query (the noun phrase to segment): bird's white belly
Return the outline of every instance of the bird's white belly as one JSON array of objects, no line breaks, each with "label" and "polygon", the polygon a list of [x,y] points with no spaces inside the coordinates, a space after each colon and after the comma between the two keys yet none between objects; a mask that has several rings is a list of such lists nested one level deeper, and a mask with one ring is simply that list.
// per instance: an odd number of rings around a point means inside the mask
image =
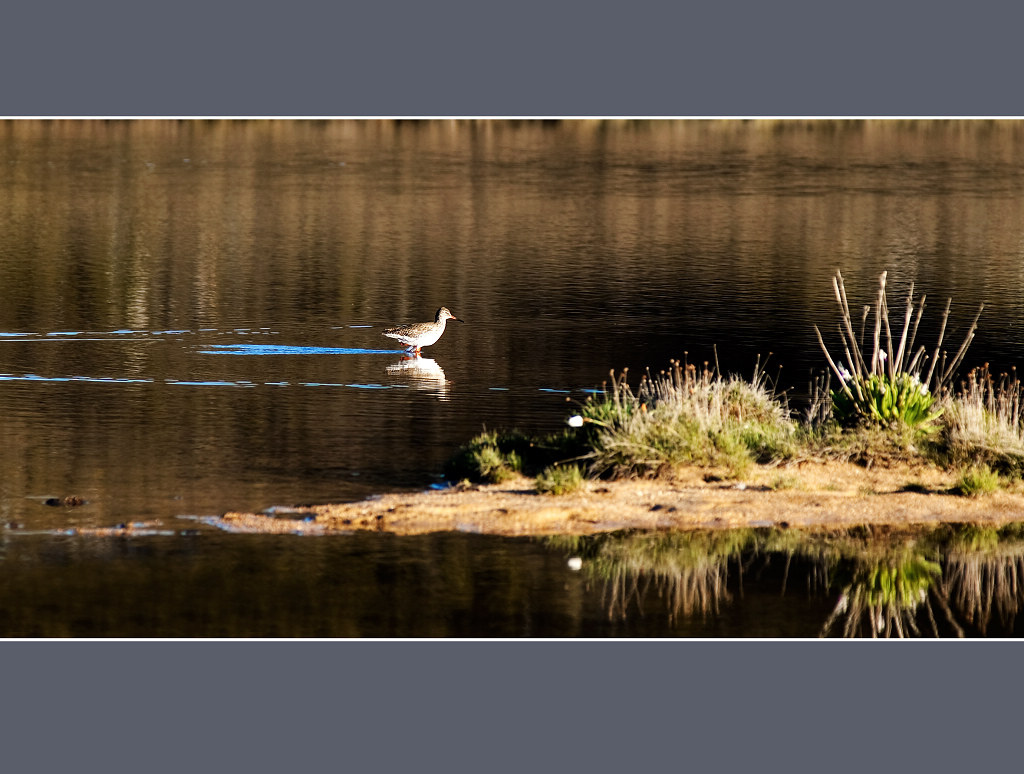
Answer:
[{"label": "bird's white belly", "polygon": [[443,333],[443,329],[424,334],[408,335],[397,333],[387,333],[385,335],[395,339],[408,346],[415,346],[422,347],[429,346],[437,342]]}]

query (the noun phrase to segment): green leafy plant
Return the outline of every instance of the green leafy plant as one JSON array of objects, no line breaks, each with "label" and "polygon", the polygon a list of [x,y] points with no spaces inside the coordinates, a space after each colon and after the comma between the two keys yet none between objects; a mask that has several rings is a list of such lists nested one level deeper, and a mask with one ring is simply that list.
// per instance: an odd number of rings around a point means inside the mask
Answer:
[{"label": "green leafy plant", "polygon": [[892,376],[883,373],[870,375],[851,388],[842,388],[831,392],[834,415],[837,421],[844,425],[854,425],[866,421],[887,425],[901,423],[911,427],[918,427],[929,424],[943,414],[943,408],[936,405],[936,398],[920,381],[916,375],[901,373]]},{"label": "green leafy plant", "polygon": [[[902,330],[894,343],[886,295],[887,271],[880,274],[878,295],[874,311],[874,329],[868,358],[862,337],[856,336],[841,272],[837,272],[833,280],[833,288],[840,311],[839,331],[846,359],[838,364],[831,356],[817,327],[815,331],[831,370],[839,380],[839,387],[830,391],[834,419],[847,426],[871,423],[890,426],[900,424],[911,428],[927,429],[943,413],[937,399],[948,391],[952,378],[974,336],[981,309],[968,330],[954,358],[948,359],[942,347],[951,301],[947,302],[936,347],[929,358],[923,345],[914,350],[917,329],[923,315],[925,296],[915,302],[912,283],[907,296]],[[869,305],[864,307],[861,326],[862,332],[873,308]]]}]

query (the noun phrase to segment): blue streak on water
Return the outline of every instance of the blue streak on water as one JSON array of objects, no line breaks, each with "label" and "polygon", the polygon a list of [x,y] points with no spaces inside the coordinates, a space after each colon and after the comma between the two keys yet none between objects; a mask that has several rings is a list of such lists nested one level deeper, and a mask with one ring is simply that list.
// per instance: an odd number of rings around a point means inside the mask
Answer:
[{"label": "blue streak on water", "polygon": [[152,383],[153,379],[119,377],[121,378],[107,377],[96,377],[76,376],[71,378],[72,381],[80,381],[100,383]]},{"label": "blue streak on water", "polygon": [[0,332],[0,338],[21,338],[25,337],[38,336],[38,333],[30,332]]},{"label": "blue streak on water", "polygon": [[495,391],[509,391],[509,388],[505,387],[492,387],[488,390]]},{"label": "blue streak on water", "polygon": [[[62,382],[78,382],[112,384],[128,384],[153,383],[158,380],[144,378],[72,376],[48,377],[35,374],[0,374],[0,381],[19,381],[57,383]],[[164,379],[163,382],[168,385],[202,387],[210,386],[252,388],[259,386],[290,386],[290,381],[257,383],[247,380],[232,381],[228,380],[188,380]],[[404,388],[408,385],[385,385],[377,383],[336,383],[302,382],[298,386],[311,387],[332,387],[381,390]]]},{"label": "blue streak on water", "polygon": [[550,388],[539,388],[539,391],[549,393],[553,393],[566,394],[572,392],[569,390],[558,389]]},{"label": "blue streak on water", "polygon": [[71,377],[44,377],[34,374],[14,375],[4,374],[0,376],[0,380],[9,381],[46,381],[61,382],[70,381]]},{"label": "blue streak on water", "polygon": [[254,387],[255,385],[251,382],[241,382],[217,380],[201,381],[183,381],[168,379],[165,383],[177,386],[219,386],[242,387]]},{"label": "blue streak on water", "polygon": [[288,355],[333,354],[399,354],[405,351],[391,349],[385,350],[377,349],[276,345],[242,344],[211,344],[200,350],[200,354],[219,354],[249,356]]},{"label": "blue streak on water", "polygon": [[46,377],[33,374],[14,375],[12,374],[0,374],[0,381],[28,381],[51,382],[69,382],[74,381],[94,383],[152,383],[153,379],[76,376],[58,377]]}]

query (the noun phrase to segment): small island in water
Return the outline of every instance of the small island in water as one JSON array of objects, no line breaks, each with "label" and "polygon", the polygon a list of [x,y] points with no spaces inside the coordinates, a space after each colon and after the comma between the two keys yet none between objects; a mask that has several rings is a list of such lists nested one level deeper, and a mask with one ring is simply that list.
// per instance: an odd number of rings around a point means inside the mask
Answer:
[{"label": "small island in water", "polygon": [[901,311],[892,314],[886,296],[886,273],[881,274],[876,304],[865,306],[861,321],[852,318],[841,273],[835,275],[833,287],[839,311],[840,358],[833,357],[819,331],[818,337],[829,371],[814,384],[808,405],[798,418],[758,364],[751,379],[722,374],[717,367],[677,362],[658,374],[645,373],[633,388],[628,373],[613,374],[605,391],[587,400],[559,432],[537,437],[514,431],[483,433],[464,445],[445,467],[450,487],[439,491],[385,495],[360,502],[268,510],[262,513],[229,512],[208,522],[229,531],[323,534],[367,529],[407,534],[453,530],[505,535],[579,535],[626,529],[683,529],[763,526],[825,528],[871,524],[903,526],[966,522],[1000,524],[1024,519],[1024,430],[1020,421],[1021,385],[1016,376],[994,376],[984,365],[954,384],[981,314],[980,308],[957,350],[948,353],[942,342],[950,307],[947,302],[937,343],[929,349],[915,341],[925,305],[911,287]]}]

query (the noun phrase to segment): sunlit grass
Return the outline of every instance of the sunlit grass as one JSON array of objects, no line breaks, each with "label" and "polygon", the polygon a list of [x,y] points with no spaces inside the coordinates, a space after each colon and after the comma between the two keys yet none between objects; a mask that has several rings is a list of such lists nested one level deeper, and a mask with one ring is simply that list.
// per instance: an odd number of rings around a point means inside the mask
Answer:
[{"label": "sunlit grass", "polygon": [[[496,482],[521,473],[537,478],[539,492],[574,491],[579,479],[670,476],[685,466],[715,469],[717,475],[743,480],[754,467],[808,459],[849,461],[866,466],[928,463],[958,475],[954,490],[973,496],[1004,486],[1024,475],[1024,418],[1021,411],[1024,389],[1015,375],[993,378],[987,366],[971,371],[957,388],[953,382],[976,331],[980,309],[952,357],[942,349],[951,303],[946,304],[937,341],[930,353],[915,341],[926,298],[916,299],[911,284],[899,322],[892,322],[886,294],[887,273],[882,273],[874,306],[864,306],[858,336],[841,274],[837,272],[832,285],[840,311],[839,333],[844,357],[838,361],[831,356],[819,330],[815,330],[830,371],[813,384],[810,405],[800,421],[791,413],[785,393],[778,393],[758,361],[750,378],[722,374],[716,364],[700,367],[676,360],[656,375],[648,371],[631,385],[628,371],[613,373],[605,390],[582,403],[563,431],[540,437],[514,432],[481,434],[460,450],[447,467],[450,477]],[[779,475],[771,488],[796,488],[799,483]],[[840,386],[831,389],[833,375]]]},{"label": "sunlit grass", "polygon": [[796,429],[788,410],[767,384],[763,372],[757,369],[751,382],[734,375],[723,377],[717,369],[676,362],[658,375],[645,374],[636,391],[629,387],[626,372],[612,378],[611,389],[599,400],[590,400],[580,411],[584,422],[594,427],[588,460],[592,473],[620,476],[649,476],[664,473],[679,465],[692,464],[726,469],[732,476],[740,477],[756,462],[764,463],[789,457],[795,448],[793,442]]},{"label": "sunlit grass", "polygon": [[543,494],[563,495],[577,491],[583,487],[585,481],[585,477],[579,466],[575,464],[555,465],[547,467],[536,477],[535,484],[537,491]]},{"label": "sunlit grass", "polygon": [[993,493],[999,489],[1001,485],[999,474],[991,469],[988,465],[974,465],[965,470],[958,476],[954,485],[954,491],[964,496],[975,497]]},{"label": "sunlit grass", "polygon": [[996,381],[987,366],[970,372],[957,394],[947,400],[942,425],[942,450],[950,466],[985,464],[1008,475],[1020,475],[1024,470],[1024,428],[1021,421],[1022,384],[1015,376],[1003,376]]},{"label": "sunlit grass", "polygon": [[812,457],[828,460],[849,461],[866,467],[878,464],[893,465],[921,460],[927,447],[918,431],[904,425],[882,426],[869,423],[849,428],[842,427],[834,422],[808,429],[801,437],[807,454]]}]

